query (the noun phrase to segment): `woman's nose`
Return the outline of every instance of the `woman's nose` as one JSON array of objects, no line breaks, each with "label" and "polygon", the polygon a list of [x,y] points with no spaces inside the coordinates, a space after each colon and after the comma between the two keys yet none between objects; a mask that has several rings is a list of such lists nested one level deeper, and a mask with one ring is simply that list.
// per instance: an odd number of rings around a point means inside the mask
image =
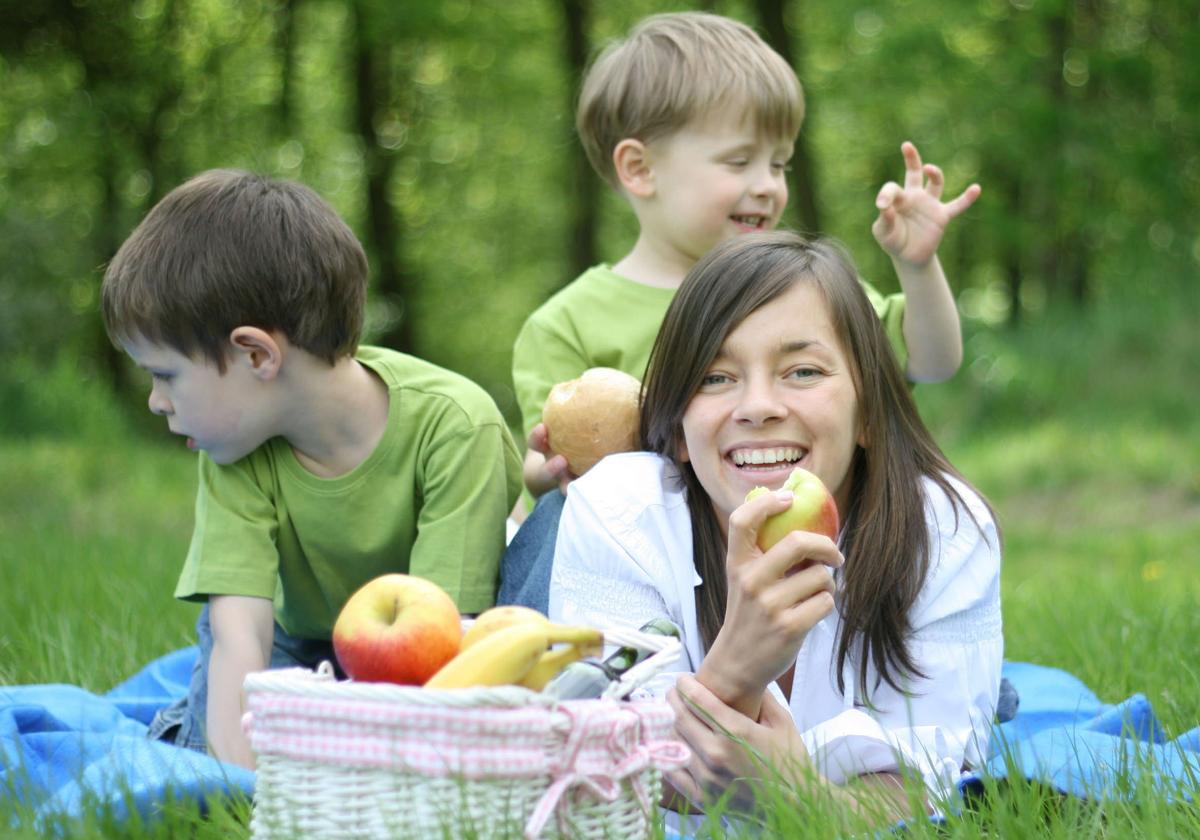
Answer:
[{"label": "woman's nose", "polygon": [[782,418],[786,413],[786,407],[779,398],[772,383],[748,381],[742,391],[734,416],[738,422],[753,425],[759,425]]}]

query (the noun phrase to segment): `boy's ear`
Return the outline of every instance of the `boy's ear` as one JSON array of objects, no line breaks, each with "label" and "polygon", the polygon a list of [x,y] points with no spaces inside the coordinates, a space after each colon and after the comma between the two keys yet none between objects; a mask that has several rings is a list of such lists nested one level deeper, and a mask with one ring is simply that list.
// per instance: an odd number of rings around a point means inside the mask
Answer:
[{"label": "boy's ear", "polygon": [[613,151],[612,160],[617,177],[621,185],[630,195],[640,198],[647,198],[654,194],[654,179],[646,145],[641,140],[626,138],[618,143]]},{"label": "boy's ear", "polygon": [[274,379],[279,373],[284,352],[283,345],[274,333],[257,327],[240,326],[231,331],[229,339],[235,354],[247,363],[255,376],[264,381]]}]

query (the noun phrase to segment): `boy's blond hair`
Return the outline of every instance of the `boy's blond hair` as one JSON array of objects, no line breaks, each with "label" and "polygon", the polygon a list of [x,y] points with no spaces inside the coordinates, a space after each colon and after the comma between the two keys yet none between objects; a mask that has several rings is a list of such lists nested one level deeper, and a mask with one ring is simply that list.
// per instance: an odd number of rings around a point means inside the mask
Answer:
[{"label": "boy's blond hair", "polygon": [[741,106],[755,119],[760,129],[772,136],[795,138],[804,116],[803,88],[791,67],[745,23],[701,11],[654,15],[640,22],[626,38],[610,44],[595,61],[584,78],[576,115],[576,126],[591,165],[612,187],[620,187],[611,157],[617,144],[628,137],[647,142],[667,136],[718,107]]}]

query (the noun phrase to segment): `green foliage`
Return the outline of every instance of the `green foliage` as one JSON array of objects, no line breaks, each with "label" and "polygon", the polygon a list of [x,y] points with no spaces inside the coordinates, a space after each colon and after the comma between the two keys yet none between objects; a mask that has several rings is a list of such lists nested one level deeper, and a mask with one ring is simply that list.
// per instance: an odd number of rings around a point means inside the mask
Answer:
[{"label": "green foliage", "polygon": [[[479,380],[515,421],[509,369],[511,341],[525,316],[573,275],[567,239],[577,197],[570,188],[574,97],[562,58],[563,6],[555,4],[398,4],[369,0],[349,4],[212,0],[130,4],[96,0],[88,3],[0,7],[0,150],[0,244],[8,258],[0,283],[0,355],[50,359],[62,348],[105,370],[95,302],[101,267],[153,201],[190,174],[212,166],[239,166],[304,180],[330,199],[369,246],[376,273],[393,259],[403,271],[399,288],[372,296],[367,338],[376,340],[404,321],[417,353]],[[1195,273],[1200,250],[1192,219],[1200,196],[1200,110],[1200,76],[1193,66],[1200,38],[1183,8],[1121,0],[1079,4],[982,1],[967,4],[890,1],[874,4],[786,4],[785,13],[810,108],[805,126],[823,229],[848,243],[866,275],[886,289],[894,284],[892,269],[869,235],[877,186],[902,174],[899,143],[909,138],[945,169],[950,194],[977,180],[985,186],[982,200],[949,234],[941,256],[964,299],[985,300],[988,324],[1020,316],[1042,319],[1056,299],[1074,306],[1131,287],[1131,277]],[[638,2],[581,5],[594,51],[645,15],[690,4]],[[632,244],[635,226],[625,202],[604,188],[596,234],[602,259],[617,260]],[[365,179],[383,165],[393,228],[383,241],[374,236]],[[759,24],[758,2],[706,3],[710,9]],[[370,59],[378,101],[359,103],[362,54]],[[360,108],[368,108],[372,136],[361,135]]]}]

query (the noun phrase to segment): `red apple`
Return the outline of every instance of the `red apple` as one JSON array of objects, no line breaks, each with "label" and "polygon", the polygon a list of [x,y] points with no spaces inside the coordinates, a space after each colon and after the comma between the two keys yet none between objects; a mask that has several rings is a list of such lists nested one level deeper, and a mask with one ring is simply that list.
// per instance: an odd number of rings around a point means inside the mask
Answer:
[{"label": "red apple", "polygon": [[398,573],[382,575],[366,583],[349,598],[340,612],[332,633],[332,642],[339,664],[350,677],[359,681],[421,685],[459,652],[462,633],[460,615],[454,600],[437,584],[419,577]]},{"label": "red apple", "polygon": [[[793,530],[802,530],[826,535],[831,539],[836,540],[839,528],[839,516],[835,501],[819,477],[804,468],[796,467],[785,481],[781,489],[790,490],[794,493],[791,507],[768,518],[758,532],[758,545],[765,552]],[[757,487],[747,494],[746,501],[771,491],[765,487]]]}]

